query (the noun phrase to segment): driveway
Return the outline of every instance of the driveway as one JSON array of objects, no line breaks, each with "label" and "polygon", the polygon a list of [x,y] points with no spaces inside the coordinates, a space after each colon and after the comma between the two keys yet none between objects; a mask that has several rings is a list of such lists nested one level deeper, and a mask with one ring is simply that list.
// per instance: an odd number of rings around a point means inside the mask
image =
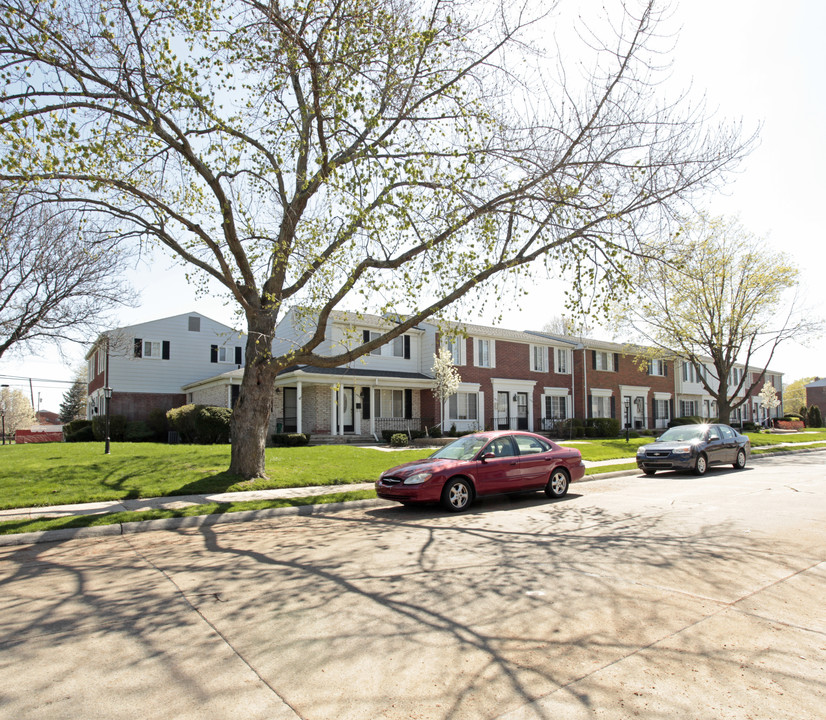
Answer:
[{"label": "driveway", "polygon": [[487,500],[459,516],[392,506],[242,524],[0,549],[0,718],[289,718],[324,719],[407,718],[817,718],[826,705],[826,452],[796,456],[755,459],[746,470],[713,469],[703,478],[670,474],[618,478],[575,484],[568,498],[554,502],[538,494],[525,500]]}]

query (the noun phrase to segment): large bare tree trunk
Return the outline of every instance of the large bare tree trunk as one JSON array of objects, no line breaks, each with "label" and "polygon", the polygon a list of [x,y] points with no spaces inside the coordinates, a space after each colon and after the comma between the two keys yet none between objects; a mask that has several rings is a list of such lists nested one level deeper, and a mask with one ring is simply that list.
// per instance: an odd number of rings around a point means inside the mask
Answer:
[{"label": "large bare tree trunk", "polygon": [[232,442],[229,472],[246,478],[266,477],[265,450],[274,395],[274,383],[279,367],[272,361],[271,348],[274,335],[275,321],[271,314],[263,312],[248,317],[248,337],[246,347],[246,363],[239,396],[234,408],[230,425]]}]

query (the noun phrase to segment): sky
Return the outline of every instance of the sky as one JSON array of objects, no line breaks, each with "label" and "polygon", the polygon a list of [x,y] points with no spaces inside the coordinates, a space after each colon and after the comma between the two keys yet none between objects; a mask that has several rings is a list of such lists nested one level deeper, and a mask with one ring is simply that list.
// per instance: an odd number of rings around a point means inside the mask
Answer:
[{"label": "sky", "polygon": [[[746,133],[762,124],[759,143],[723,191],[707,201],[711,214],[737,216],[747,229],[766,240],[768,248],[788,252],[799,268],[804,303],[820,316],[826,316],[826,250],[822,219],[826,185],[826,69],[826,4],[820,0],[790,0],[784,3],[765,0],[684,0],[674,3],[671,27],[677,32],[670,83],[679,89],[691,84],[693,94],[703,94],[718,117],[743,122]],[[217,297],[198,298],[183,277],[183,270],[170,258],[158,255],[151,264],[138,266],[128,278],[139,294],[139,306],[119,311],[119,324],[126,325],[197,310],[223,323],[234,324],[232,308]],[[68,385],[44,380],[71,380],[87,349],[66,344],[62,357],[55,349],[45,348],[39,356],[27,355],[0,360],[0,375],[30,378],[35,402],[42,409],[56,411]],[[563,314],[563,299],[559,282],[539,281],[517,302],[500,304],[495,313],[466,318],[469,323],[494,324],[513,329],[539,329],[555,315]],[[779,348],[770,366],[784,373],[786,383],[808,376],[826,376],[826,338],[819,338],[805,347],[793,342]],[[29,381],[0,378],[1,382],[29,393]]]}]

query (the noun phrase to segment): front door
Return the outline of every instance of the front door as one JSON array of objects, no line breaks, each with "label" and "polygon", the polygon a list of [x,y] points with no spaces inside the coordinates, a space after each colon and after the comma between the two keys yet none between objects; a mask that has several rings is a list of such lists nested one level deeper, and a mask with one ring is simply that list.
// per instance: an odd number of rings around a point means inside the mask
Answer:
[{"label": "front door", "polygon": [[340,414],[343,432],[354,432],[354,387],[343,387],[343,404],[340,409]]},{"label": "front door", "polygon": [[497,394],[496,417],[496,428],[502,430],[510,429],[509,404],[509,392],[499,391]]},{"label": "front door", "polygon": [[528,394],[520,391],[517,395],[517,430],[528,430]]},{"label": "front door", "polygon": [[283,414],[284,432],[297,432],[297,388],[284,387],[284,409]]}]

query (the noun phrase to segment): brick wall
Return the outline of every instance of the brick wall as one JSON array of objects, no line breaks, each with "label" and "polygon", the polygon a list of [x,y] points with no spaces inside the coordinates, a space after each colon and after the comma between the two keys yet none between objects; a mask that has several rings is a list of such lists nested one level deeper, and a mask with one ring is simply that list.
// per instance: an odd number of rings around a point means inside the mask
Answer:
[{"label": "brick wall", "polygon": [[155,409],[159,409],[165,412],[173,408],[186,404],[186,395],[182,393],[172,394],[148,393],[123,393],[113,392],[111,400],[110,415],[123,415],[127,421],[147,420],[151,411]]},{"label": "brick wall", "polygon": [[[819,408],[823,416],[826,417],[826,387],[815,387],[813,388],[806,388],[806,400],[807,408],[814,404]],[[794,409],[790,409],[788,410],[795,411]]]},{"label": "brick wall", "polygon": [[194,390],[191,394],[192,398],[191,403],[196,404],[223,407],[228,407],[227,385],[215,385],[208,387]]}]

